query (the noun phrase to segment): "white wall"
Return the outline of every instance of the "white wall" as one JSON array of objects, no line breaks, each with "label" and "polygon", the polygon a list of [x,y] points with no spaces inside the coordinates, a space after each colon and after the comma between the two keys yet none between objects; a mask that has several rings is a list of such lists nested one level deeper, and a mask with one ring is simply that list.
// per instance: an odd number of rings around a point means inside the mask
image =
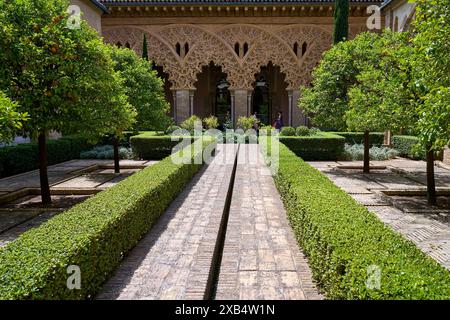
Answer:
[{"label": "white wall", "polygon": [[101,20],[102,10],[94,5],[91,1],[87,0],[70,0],[71,4],[79,6],[82,12],[82,16],[89,24],[90,25],[97,30],[100,35],[102,31],[101,24]]},{"label": "white wall", "polygon": [[386,28],[390,28],[395,31],[403,31],[407,30],[409,26],[407,23],[410,18],[414,13],[415,7],[415,3],[409,3],[408,0],[400,0],[398,1],[394,1],[390,4],[384,9],[385,17],[385,22]]}]

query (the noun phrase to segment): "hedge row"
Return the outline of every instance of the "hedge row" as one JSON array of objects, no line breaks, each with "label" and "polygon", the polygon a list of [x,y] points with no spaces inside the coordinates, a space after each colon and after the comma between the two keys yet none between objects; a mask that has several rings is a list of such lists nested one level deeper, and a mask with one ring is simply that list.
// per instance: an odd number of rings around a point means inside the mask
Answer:
[{"label": "hedge row", "polygon": [[280,142],[284,143],[288,148],[298,156],[308,161],[315,161],[319,160],[324,161],[337,161],[344,151],[345,143],[345,139],[335,134],[330,133],[320,132],[313,136],[295,137],[280,137]]},{"label": "hedge row", "polygon": [[[13,146],[9,146],[0,148],[0,177],[6,177],[37,169],[39,166],[39,160],[38,143],[26,143]],[[48,164],[51,165],[79,158],[80,157],[80,153],[91,149],[92,145],[88,143],[86,139],[80,136],[68,136],[55,140],[51,140],[47,141],[47,148]]]},{"label": "hedge row", "polygon": [[[53,218],[38,228],[28,231],[0,251],[0,299],[82,299],[94,296],[123,258],[125,253],[132,249],[147,232],[185,185],[200,168],[200,164],[174,164],[169,157],[157,164],[147,168],[109,189]],[[65,286],[68,278],[67,269],[69,265],[79,266],[81,271],[81,290],[70,290]],[[196,141],[205,147],[213,141]],[[179,152],[189,151],[189,147]]]},{"label": "hedge row", "polygon": [[[299,158],[285,146],[280,143],[280,154],[279,171],[275,181],[283,199],[292,225],[300,245],[307,255],[315,279],[330,299],[450,299],[450,273],[408,241],[385,225],[373,214],[332,183],[328,178]],[[369,289],[365,282],[369,280],[367,269],[375,265],[381,270],[381,288],[377,289]]]},{"label": "hedge row", "polygon": [[419,143],[419,139],[414,136],[392,136],[392,147],[398,151],[402,157],[406,157],[411,159],[420,160],[426,160],[426,155],[425,151],[420,151],[416,150],[415,146]]},{"label": "hedge row", "polygon": [[[364,144],[364,133],[362,132],[331,132],[334,134],[341,136],[345,138],[345,143],[348,144],[352,145],[357,144]],[[380,146],[384,144],[384,133],[375,132],[371,132],[369,135],[369,141],[372,147],[373,146]]]},{"label": "hedge row", "polygon": [[[151,132],[146,132],[139,135],[133,136],[130,139],[130,143],[133,151],[136,156],[141,159],[150,160],[160,160],[170,155],[175,147],[180,144],[181,140],[187,137],[181,137],[180,136],[180,141],[173,141],[171,136],[158,136]],[[192,142],[192,137],[190,140],[182,142]]]}]

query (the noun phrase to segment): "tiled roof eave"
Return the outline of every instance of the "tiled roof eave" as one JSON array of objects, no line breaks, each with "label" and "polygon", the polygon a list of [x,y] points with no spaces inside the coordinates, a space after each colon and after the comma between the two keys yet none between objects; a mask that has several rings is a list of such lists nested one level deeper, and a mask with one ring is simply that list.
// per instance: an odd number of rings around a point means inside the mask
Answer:
[{"label": "tiled roof eave", "polygon": [[[227,6],[231,5],[236,6],[243,5],[247,6],[252,5],[268,5],[272,6],[285,5],[310,5],[333,4],[336,0],[276,0],[272,1],[264,0],[239,0],[241,1],[233,0],[152,0],[148,1],[142,0],[100,0],[103,4],[111,6],[143,6],[150,5],[154,6],[181,5],[200,5]],[[361,4],[367,5],[370,4],[380,4],[385,0],[350,0],[350,4],[356,5]]]}]

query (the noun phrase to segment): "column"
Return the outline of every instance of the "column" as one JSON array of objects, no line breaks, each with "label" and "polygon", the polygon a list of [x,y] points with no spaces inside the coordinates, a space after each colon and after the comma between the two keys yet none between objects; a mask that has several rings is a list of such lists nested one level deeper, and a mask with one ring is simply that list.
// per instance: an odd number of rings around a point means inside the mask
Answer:
[{"label": "column", "polygon": [[287,117],[288,119],[288,124],[289,126],[293,126],[293,108],[294,110],[295,106],[293,106],[293,93],[291,89],[290,91],[288,91],[288,113]]},{"label": "column", "polygon": [[308,120],[306,114],[299,109],[301,108],[298,108],[298,101],[300,97],[300,91],[298,90],[291,90],[290,89],[289,94],[292,98],[292,104],[291,102],[292,110],[292,116],[291,125],[295,127],[302,126],[307,126],[308,124]]},{"label": "column", "polygon": [[231,91],[232,101],[232,112],[233,122],[236,126],[237,119],[242,116],[246,117],[250,116],[251,106],[251,101],[252,91],[244,89],[236,89]]},{"label": "column", "polygon": [[193,114],[193,99],[194,91],[187,89],[182,89],[180,90],[174,90],[174,102],[175,106],[174,107],[175,111],[174,111],[176,119],[175,121],[179,124],[188,118]]}]

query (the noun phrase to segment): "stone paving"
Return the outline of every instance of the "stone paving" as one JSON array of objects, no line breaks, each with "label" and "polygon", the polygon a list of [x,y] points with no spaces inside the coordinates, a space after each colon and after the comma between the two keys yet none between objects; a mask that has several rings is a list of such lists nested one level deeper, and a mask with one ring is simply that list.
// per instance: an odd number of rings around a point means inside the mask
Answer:
[{"label": "stone paving", "polygon": [[[309,163],[328,176],[335,184],[348,193],[356,200],[373,212],[385,223],[414,243],[424,252],[428,254],[446,268],[450,270],[450,209],[448,203],[448,197],[438,197],[438,206],[430,207],[426,202],[426,196],[417,196],[395,195],[396,192],[413,191],[426,191],[426,163],[422,161],[414,161],[400,158],[388,161],[373,161],[370,165],[379,166],[386,166],[387,169],[375,170],[370,174],[364,174],[359,170],[340,169],[341,166],[357,165],[361,166],[361,162],[311,162]],[[436,184],[439,190],[450,190],[450,168],[443,165],[436,168]]]},{"label": "stone paving", "polygon": [[218,236],[234,165],[237,149],[237,145],[219,145],[213,162],[202,169],[175,200],[150,231],[129,254],[125,259],[114,275],[106,284],[96,299],[147,300],[173,300],[177,299],[200,300],[204,299],[212,266],[213,254]]},{"label": "stone paving", "polygon": [[[113,160],[74,160],[51,166],[48,169],[51,191],[58,194],[53,196],[53,204],[51,208],[40,208],[40,196],[26,191],[33,189],[38,190],[40,186],[39,181],[39,172],[36,170],[6,178],[0,179],[0,247],[4,246],[18,237],[24,232],[32,228],[37,227],[55,215],[61,212],[94,194],[113,186],[141,169],[156,163],[156,161],[144,161],[122,160],[120,164],[122,169],[120,175],[113,174]],[[14,194],[23,193],[17,198]]]},{"label": "stone paving", "polygon": [[259,151],[259,145],[241,145],[235,183],[231,205],[227,230],[216,295],[216,299],[221,300],[257,299],[268,300],[284,300],[322,299],[312,280],[312,276],[306,259],[298,246],[291,228],[288,222],[285,210],[275,185],[269,169],[265,164]]}]

